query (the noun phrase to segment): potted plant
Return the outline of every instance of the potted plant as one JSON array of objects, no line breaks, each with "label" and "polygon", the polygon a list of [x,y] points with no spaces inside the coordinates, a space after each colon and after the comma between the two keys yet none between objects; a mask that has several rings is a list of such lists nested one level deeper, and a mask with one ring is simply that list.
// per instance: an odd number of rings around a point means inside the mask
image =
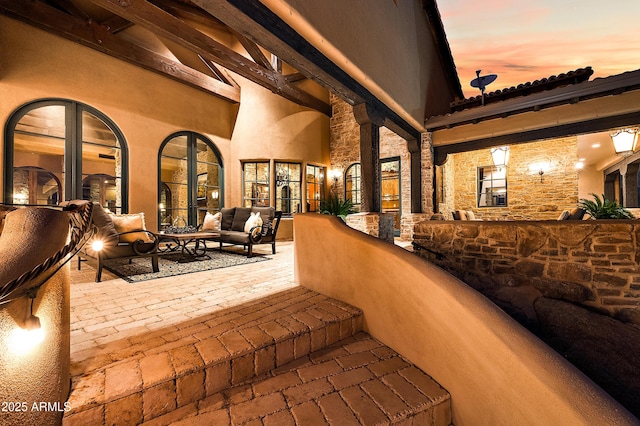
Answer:
[{"label": "potted plant", "polygon": [[327,214],[334,215],[340,217],[346,223],[346,216],[356,212],[350,199],[341,200],[340,197],[334,194],[330,194],[328,198],[321,201],[319,210],[321,214]]},{"label": "potted plant", "polygon": [[592,193],[594,200],[580,199],[578,206],[586,211],[586,213],[590,215],[592,219],[633,219],[635,218],[631,212],[614,200],[613,201],[607,200],[604,193],[601,198],[596,194]]}]

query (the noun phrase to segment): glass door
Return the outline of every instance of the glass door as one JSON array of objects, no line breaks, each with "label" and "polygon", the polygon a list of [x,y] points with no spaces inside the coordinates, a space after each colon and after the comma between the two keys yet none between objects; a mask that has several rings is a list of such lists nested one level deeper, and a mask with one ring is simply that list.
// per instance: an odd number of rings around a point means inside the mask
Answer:
[{"label": "glass door", "polygon": [[202,223],[207,212],[214,213],[221,210],[223,197],[222,190],[223,173],[220,157],[214,145],[203,137],[192,132],[181,132],[174,135],[164,142],[161,150],[160,161],[159,198],[158,203],[160,231],[169,226],[181,227],[190,226],[197,226]]},{"label": "glass door", "polygon": [[400,171],[400,158],[381,159],[381,209],[383,213],[394,213],[394,236],[400,236],[400,217],[401,195],[400,190],[401,186]]}]

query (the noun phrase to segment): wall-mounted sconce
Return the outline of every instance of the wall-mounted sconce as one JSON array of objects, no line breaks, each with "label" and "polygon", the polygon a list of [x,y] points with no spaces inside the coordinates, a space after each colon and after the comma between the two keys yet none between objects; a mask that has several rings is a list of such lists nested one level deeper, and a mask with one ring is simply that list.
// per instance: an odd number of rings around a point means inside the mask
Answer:
[{"label": "wall-mounted sconce", "polygon": [[538,174],[540,177],[540,181],[542,184],[543,180],[543,175],[550,170],[550,164],[547,162],[538,162],[536,163],[532,163],[529,167],[530,172]]},{"label": "wall-mounted sconce", "polygon": [[491,153],[493,162],[495,167],[499,169],[508,165],[510,150],[508,146],[503,146],[501,147],[496,147],[491,149]]},{"label": "wall-mounted sconce", "polygon": [[24,323],[24,327],[16,327],[11,334],[9,345],[13,353],[20,355],[24,355],[29,353],[44,340],[45,334],[39,318],[34,315],[33,308],[34,299],[36,299],[38,288],[35,288],[28,291],[26,295],[29,301],[27,314]]},{"label": "wall-mounted sconce", "polygon": [[610,135],[613,142],[616,154],[620,155],[624,157],[631,155],[635,150],[638,137],[638,128],[626,128],[622,129],[618,129],[611,132]]},{"label": "wall-mounted sconce", "polygon": [[336,186],[340,177],[341,177],[342,173],[339,169],[331,169],[328,174],[330,179],[331,179],[333,187],[334,186]]}]

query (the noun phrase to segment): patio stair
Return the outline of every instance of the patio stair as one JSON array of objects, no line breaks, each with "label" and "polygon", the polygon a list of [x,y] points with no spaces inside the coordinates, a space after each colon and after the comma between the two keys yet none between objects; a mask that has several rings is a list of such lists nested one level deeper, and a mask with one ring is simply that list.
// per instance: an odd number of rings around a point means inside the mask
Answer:
[{"label": "patio stair", "polygon": [[180,324],[177,330],[150,332],[112,346],[109,352],[72,367],[73,381],[69,402],[72,409],[63,417],[63,425],[137,424],[154,425],[177,424],[310,424],[393,424],[448,425],[450,421],[450,395],[428,376],[393,351],[362,331],[363,317],[359,309],[303,288],[297,288]]}]

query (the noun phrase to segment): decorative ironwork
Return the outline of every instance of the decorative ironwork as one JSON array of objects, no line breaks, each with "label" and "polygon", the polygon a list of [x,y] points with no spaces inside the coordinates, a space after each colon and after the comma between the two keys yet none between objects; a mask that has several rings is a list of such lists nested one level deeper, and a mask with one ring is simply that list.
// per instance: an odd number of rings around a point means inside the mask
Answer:
[{"label": "decorative ironwork", "polygon": [[59,271],[83,246],[93,235],[95,231],[91,224],[91,220],[93,208],[93,204],[89,202],[79,205],[71,204],[62,208],[62,210],[70,213],[70,235],[68,243],[63,247],[59,251],[31,270],[24,273],[17,278],[0,286],[0,305],[11,301],[23,296],[33,289],[38,288]]}]

